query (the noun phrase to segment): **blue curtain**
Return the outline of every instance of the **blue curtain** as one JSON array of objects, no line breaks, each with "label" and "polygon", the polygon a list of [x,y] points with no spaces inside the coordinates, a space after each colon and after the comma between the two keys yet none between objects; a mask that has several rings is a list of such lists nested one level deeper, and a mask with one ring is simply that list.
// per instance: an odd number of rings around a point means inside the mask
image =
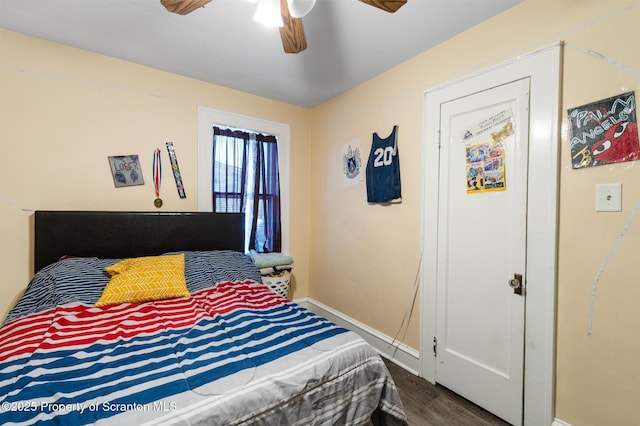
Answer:
[{"label": "blue curtain", "polygon": [[277,140],[276,136],[256,133],[240,130],[214,127],[213,156],[213,212],[245,212],[247,250],[255,250],[259,252],[281,252],[281,224]]}]

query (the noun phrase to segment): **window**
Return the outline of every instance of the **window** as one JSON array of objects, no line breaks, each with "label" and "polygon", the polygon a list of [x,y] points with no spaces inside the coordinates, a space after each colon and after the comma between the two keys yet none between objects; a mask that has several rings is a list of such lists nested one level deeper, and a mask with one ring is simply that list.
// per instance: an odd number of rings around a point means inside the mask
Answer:
[{"label": "window", "polygon": [[245,212],[246,224],[246,248],[262,252],[281,252],[280,198],[278,168],[278,149],[277,136],[215,126],[213,130],[213,139],[212,204],[214,212]]},{"label": "window", "polygon": [[[213,211],[213,163],[212,159],[213,145],[213,127],[240,129],[249,129],[249,133],[259,133],[277,136],[277,151],[280,196],[281,238],[281,251],[289,254],[289,196],[290,180],[289,176],[290,162],[290,129],[289,125],[200,106],[198,110],[198,211]],[[248,236],[245,240],[249,240]]]}]

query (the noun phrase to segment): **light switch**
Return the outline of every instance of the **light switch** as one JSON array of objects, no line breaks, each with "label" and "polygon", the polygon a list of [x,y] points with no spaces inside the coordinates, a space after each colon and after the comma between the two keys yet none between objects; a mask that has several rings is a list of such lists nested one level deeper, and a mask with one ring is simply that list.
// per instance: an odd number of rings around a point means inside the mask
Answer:
[{"label": "light switch", "polygon": [[618,212],[622,211],[622,183],[614,183],[612,184],[596,184],[596,211],[601,212]]}]

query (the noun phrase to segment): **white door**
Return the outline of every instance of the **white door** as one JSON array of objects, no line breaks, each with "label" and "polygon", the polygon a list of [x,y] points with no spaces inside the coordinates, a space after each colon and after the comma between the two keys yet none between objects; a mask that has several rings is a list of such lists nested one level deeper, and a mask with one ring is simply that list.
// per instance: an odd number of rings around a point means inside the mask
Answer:
[{"label": "white door", "polygon": [[526,246],[529,98],[529,77],[440,104],[440,151],[437,254],[436,382],[458,393],[514,425],[522,425],[523,409],[524,328]]}]

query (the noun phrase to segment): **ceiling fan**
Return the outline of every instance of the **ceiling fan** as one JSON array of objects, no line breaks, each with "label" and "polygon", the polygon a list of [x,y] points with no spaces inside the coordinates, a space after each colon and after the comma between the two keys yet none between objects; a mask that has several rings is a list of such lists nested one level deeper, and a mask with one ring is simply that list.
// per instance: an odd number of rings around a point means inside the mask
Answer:
[{"label": "ceiling fan", "polygon": [[[283,24],[280,28],[280,34],[283,48],[286,53],[298,53],[307,49],[307,43],[302,22],[302,17],[311,10],[316,0],[280,0],[280,8]],[[211,2],[213,0],[160,0],[162,5],[170,12],[185,15]],[[359,0],[359,1],[390,13],[394,13],[408,1],[406,0]],[[262,2],[266,0],[258,0]]]}]

